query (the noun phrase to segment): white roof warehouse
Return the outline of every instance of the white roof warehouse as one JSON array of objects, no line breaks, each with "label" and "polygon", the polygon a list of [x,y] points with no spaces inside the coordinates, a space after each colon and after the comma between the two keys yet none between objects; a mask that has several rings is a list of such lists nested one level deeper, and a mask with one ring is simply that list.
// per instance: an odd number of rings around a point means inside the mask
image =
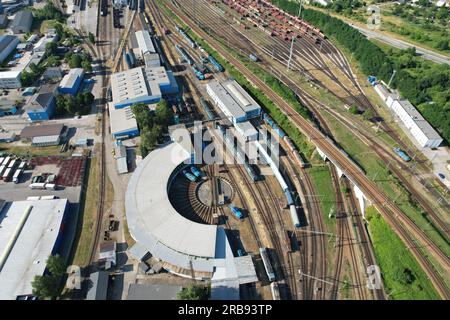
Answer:
[{"label": "white roof warehouse", "polygon": [[20,295],[27,295],[32,293],[31,283],[35,276],[44,274],[48,256],[57,252],[61,241],[66,209],[68,204],[68,199],[57,199],[55,200],[36,200],[16,201],[6,205],[0,213],[0,300],[14,300]]}]

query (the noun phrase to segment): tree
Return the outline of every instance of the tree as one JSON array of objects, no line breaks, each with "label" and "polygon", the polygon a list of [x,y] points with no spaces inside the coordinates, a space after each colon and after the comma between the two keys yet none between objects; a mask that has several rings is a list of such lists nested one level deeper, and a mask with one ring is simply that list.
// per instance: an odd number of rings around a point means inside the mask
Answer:
[{"label": "tree", "polygon": [[95,97],[91,92],[87,92],[83,94],[83,105],[87,106],[91,106],[95,99]]},{"label": "tree", "polygon": [[64,37],[64,31],[63,27],[61,23],[56,23],[54,26],[55,32],[59,39],[63,39]]},{"label": "tree", "polygon": [[184,288],[179,292],[177,294],[177,299],[180,300],[206,300],[207,298],[206,291],[204,287],[199,285],[193,284],[189,284],[188,286]]},{"label": "tree", "polygon": [[168,106],[167,102],[163,99],[161,99],[158,103],[155,110],[155,114],[156,120],[158,124],[166,126],[170,124],[172,117],[172,113]]},{"label": "tree", "polygon": [[369,121],[375,116],[373,110],[371,109],[366,109],[363,113],[363,118],[368,121]]},{"label": "tree", "polygon": [[141,144],[146,150],[150,151],[154,149],[157,144],[158,140],[157,142],[158,136],[152,131],[146,131],[142,134],[141,135]]},{"label": "tree", "polygon": [[349,112],[356,115],[357,114],[359,113],[358,107],[354,105],[349,108]]},{"label": "tree", "polygon": [[82,60],[81,66],[84,70],[85,72],[90,73],[92,72],[92,67],[90,62],[86,60],[84,60],[83,62]]},{"label": "tree", "polygon": [[80,55],[78,54],[72,54],[70,57],[69,61],[68,61],[70,68],[80,68],[81,66],[82,60]]},{"label": "tree", "polygon": [[32,286],[32,294],[41,300],[54,298],[58,296],[60,288],[60,278],[55,276],[46,275],[42,276],[35,276],[35,277],[31,284]]},{"label": "tree", "polygon": [[93,44],[95,43],[95,36],[90,32],[89,31],[88,37],[90,42]]},{"label": "tree", "polygon": [[51,275],[60,277],[66,274],[67,266],[67,265],[62,257],[58,254],[54,255],[50,255],[46,261],[47,265],[47,269],[48,269]]},{"label": "tree", "polygon": [[50,42],[45,45],[45,54],[46,56],[50,56],[55,54],[57,50],[57,46],[58,47],[56,42]]}]

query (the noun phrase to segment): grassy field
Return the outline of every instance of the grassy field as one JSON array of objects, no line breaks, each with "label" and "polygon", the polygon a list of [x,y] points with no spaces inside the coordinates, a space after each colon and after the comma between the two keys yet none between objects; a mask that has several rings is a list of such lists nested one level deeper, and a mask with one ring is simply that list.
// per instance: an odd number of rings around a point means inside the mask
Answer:
[{"label": "grassy field", "polygon": [[316,192],[317,193],[316,197],[319,201],[319,203],[323,213],[323,219],[326,225],[329,232],[333,232],[335,225],[336,221],[333,216],[330,220],[329,215],[330,211],[336,210],[336,195],[333,186],[330,171],[328,165],[316,165],[306,169],[310,176]]},{"label": "grassy field", "polygon": [[0,153],[4,152],[5,153],[12,153],[19,156],[52,156],[50,155],[57,156],[65,156],[69,154],[69,152],[60,153],[61,145],[55,146],[42,147],[22,146],[11,146],[11,144],[5,143],[0,143]]},{"label": "grassy field", "polygon": [[79,219],[81,228],[79,231],[79,236],[77,240],[76,250],[74,256],[72,264],[77,265],[82,267],[87,266],[92,246],[95,227],[95,220],[97,212],[99,195],[100,189],[99,191],[100,174],[99,161],[98,157],[91,158],[88,173],[87,186],[83,190],[84,202],[80,211],[80,215]]},{"label": "grassy field", "polygon": [[390,299],[395,300],[420,300],[439,299],[439,297],[426,275],[412,255],[407,249],[401,240],[389,226],[387,223],[373,207],[368,207],[366,211],[367,218],[369,221],[369,230],[373,244],[377,262],[380,268],[385,287]]}]

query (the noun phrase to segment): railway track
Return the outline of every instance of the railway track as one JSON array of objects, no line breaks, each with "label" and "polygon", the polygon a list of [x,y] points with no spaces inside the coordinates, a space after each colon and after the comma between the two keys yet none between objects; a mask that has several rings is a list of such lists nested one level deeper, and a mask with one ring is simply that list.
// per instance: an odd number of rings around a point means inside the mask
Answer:
[{"label": "railway track", "polygon": [[[310,138],[312,142],[333,159],[340,167],[344,169],[346,175],[357,183],[364,193],[368,196],[390,225],[396,230],[400,237],[409,248],[427,274],[439,293],[443,298],[450,299],[450,293],[441,275],[437,273],[430,261],[422,253],[409,233],[410,231],[419,239],[421,243],[428,247],[429,251],[442,266],[446,269],[450,268],[450,263],[448,257],[424,234],[422,230],[418,227],[397,208],[366,176],[361,174],[358,169],[351,161],[341,154],[338,149],[324,138],[323,134],[306,120],[298,115],[294,109],[280,97],[276,94],[270,88],[239,61],[218,45],[216,41],[194,24],[175,7],[170,3],[165,4],[182,20],[214,48],[218,52],[241,71],[243,75],[260,88],[283,112],[287,114],[301,131]],[[405,231],[406,226],[409,231]]]},{"label": "railway track", "polygon": [[[219,37],[226,35],[228,47],[231,39],[235,46],[246,42],[245,47],[239,47],[239,50],[250,53],[255,52],[259,49],[265,51],[266,54],[270,54],[270,50],[260,46],[231,25],[230,28],[226,27],[228,21],[224,21],[221,28],[209,29]],[[359,95],[355,95],[355,99],[363,99],[362,103],[366,104],[373,109],[373,107],[368,100],[352,72],[349,63],[343,55],[331,45],[328,40],[323,42],[329,53],[328,58],[345,73],[348,78],[358,90]],[[343,118],[341,115],[320,103],[282,73],[273,74],[288,86],[293,89],[299,97],[301,102],[314,112],[316,119],[320,117],[315,105],[319,104],[321,109],[336,118]],[[444,222],[421,194],[420,192],[413,191],[414,196],[422,207],[426,209],[431,219],[444,235],[448,239],[450,235],[448,224]],[[305,56],[298,52],[298,56],[323,69],[326,64],[321,53],[307,48],[314,48],[315,46],[309,37],[305,37],[305,41],[310,42],[308,46],[304,45],[301,50],[308,50],[308,55]],[[382,149],[386,153],[391,154],[399,166],[406,167],[393,153],[392,150],[387,150],[383,147],[367,134],[366,128],[361,128],[355,134],[362,137],[372,145],[378,145],[374,150],[377,154],[382,156]],[[283,55],[277,60],[285,65],[288,58],[288,54],[289,46],[281,39],[268,37],[277,45],[277,55]],[[382,123],[380,127],[395,141],[405,150],[409,150],[409,148],[386,123]],[[408,169],[418,180],[423,187],[437,199],[442,199],[441,195],[428,183],[422,178]],[[212,21],[219,27],[219,23],[215,22],[224,18],[215,12],[216,16],[205,14],[201,15],[201,21]],[[415,190],[405,177],[403,177],[402,171],[394,169],[396,175],[402,177],[402,180],[409,190]],[[213,7],[205,3],[203,7],[205,12],[210,11],[214,13]],[[450,211],[450,204],[444,199],[443,207],[446,211]],[[329,75],[337,84],[339,81],[329,68]],[[428,170],[419,160],[419,166],[422,171],[428,171]],[[345,125],[355,132],[354,124],[348,125]],[[261,61],[261,64],[271,66],[265,61]],[[325,122],[320,119],[319,123],[324,126]],[[279,48],[284,48],[285,53]],[[297,66],[298,70],[303,67]],[[384,162],[389,163],[390,159]],[[376,109],[374,114],[378,114]],[[345,121],[349,124],[349,119]],[[381,158],[385,160],[386,156]]]}]

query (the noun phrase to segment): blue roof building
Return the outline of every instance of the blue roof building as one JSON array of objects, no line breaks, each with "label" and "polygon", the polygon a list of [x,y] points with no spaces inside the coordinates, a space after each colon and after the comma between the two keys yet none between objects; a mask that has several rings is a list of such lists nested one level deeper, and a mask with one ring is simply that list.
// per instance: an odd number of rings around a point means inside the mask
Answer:
[{"label": "blue roof building", "polygon": [[24,108],[31,122],[42,121],[49,120],[53,115],[55,111],[56,105],[56,99],[54,94],[56,90],[55,86],[51,85],[47,85],[42,87],[39,91]]},{"label": "blue roof building", "polygon": [[81,68],[74,68],[76,69],[71,69],[68,74],[64,76],[58,88],[59,92],[63,94],[69,94],[76,95],[79,89],[83,79],[84,74],[84,70]]},{"label": "blue roof building", "polygon": [[159,102],[163,95],[178,92],[178,87],[172,73],[165,70],[164,67],[146,68],[137,67],[126,71],[113,74],[111,78],[111,86],[113,98],[113,103],[114,108],[118,109],[127,107],[137,103],[151,104]]}]

